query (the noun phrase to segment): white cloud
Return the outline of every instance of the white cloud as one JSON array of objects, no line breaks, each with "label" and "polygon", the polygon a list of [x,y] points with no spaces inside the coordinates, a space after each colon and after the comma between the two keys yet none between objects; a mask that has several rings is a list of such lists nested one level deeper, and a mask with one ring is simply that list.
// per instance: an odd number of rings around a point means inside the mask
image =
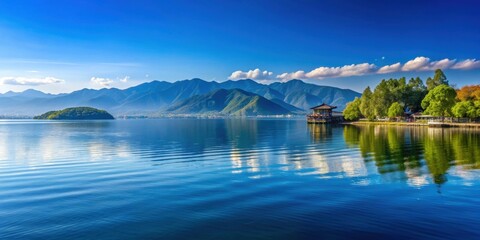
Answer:
[{"label": "white cloud", "polygon": [[128,81],[130,78],[130,76],[125,76],[125,77],[120,79],[119,81],[124,83],[128,82]]},{"label": "white cloud", "polygon": [[35,86],[51,84],[63,83],[66,81],[64,80],[52,77],[37,78],[21,77],[3,77],[1,78],[0,79],[0,83],[8,85],[20,85]]},{"label": "white cloud", "polygon": [[415,59],[408,61],[403,65],[402,70],[403,71],[429,71],[437,69],[449,69],[455,64],[456,60],[451,60],[447,58],[437,61],[430,61],[430,58],[425,57],[421,56],[422,57],[416,57]]},{"label": "white cloud", "polygon": [[[480,68],[480,60],[472,59],[468,59],[461,61],[446,58],[436,61],[431,61],[431,58],[420,56],[408,61],[403,64],[399,62],[389,65],[382,66],[380,67],[370,63],[352,64],[339,67],[328,67],[322,66],[308,72],[301,70],[291,72],[287,72],[277,75],[276,78],[282,81],[286,81],[294,79],[317,79],[334,78],[356,76],[361,76],[371,74],[382,74],[398,72],[425,71],[433,71],[437,69],[441,69],[444,70],[449,69],[468,70]],[[272,72],[262,71],[255,69],[247,72],[237,71],[233,72],[229,78],[235,80],[248,78],[260,81],[271,80]]]},{"label": "white cloud", "polygon": [[284,81],[292,79],[317,79],[332,78],[354,76],[359,76],[372,73],[375,71],[376,67],[374,64],[364,63],[359,64],[355,64],[347,65],[340,67],[320,67],[313,70],[307,73],[303,71],[299,71],[290,73],[284,73],[277,76],[277,78],[281,79]]},{"label": "white cloud", "polygon": [[452,69],[467,70],[475,69],[480,68],[480,61],[479,61],[475,59],[465,59],[467,60],[460,61],[455,64],[451,67]]},{"label": "white cloud", "polygon": [[403,65],[402,70],[403,71],[415,71],[428,70],[428,66],[430,61],[430,59],[426,57],[421,56],[423,57],[416,57],[415,59],[408,61]]},{"label": "white cloud", "polygon": [[258,69],[250,70],[247,72],[241,71],[239,70],[232,73],[228,79],[233,80],[245,79],[260,80],[267,80],[272,79],[272,77],[273,73],[268,71],[261,71],[261,70],[257,68]]},{"label": "white cloud", "polygon": [[455,64],[456,60],[451,60],[447,58],[446,58],[438,61],[431,62],[429,71],[430,70],[443,69],[449,69]]},{"label": "white cloud", "polygon": [[307,78],[304,71],[303,70],[299,70],[301,71],[298,71],[290,73],[283,73],[279,75],[276,76],[276,78],[281,79],[283,81],[287,81],[293,79],[305,79]]},{"label": "white cloud", "polygon": [[115,82],[111,79],[107,78],[96,77],[92,77],[90,80],[93,84],[102,86],[107,87],[114,83]]},{"label": "white cloud", "polygon": [[400,62],[390,65],[387,65],[382,67],[377,70],[377,73],[381,74],[388,73],[396,72],[400,71],[402,66]]}]

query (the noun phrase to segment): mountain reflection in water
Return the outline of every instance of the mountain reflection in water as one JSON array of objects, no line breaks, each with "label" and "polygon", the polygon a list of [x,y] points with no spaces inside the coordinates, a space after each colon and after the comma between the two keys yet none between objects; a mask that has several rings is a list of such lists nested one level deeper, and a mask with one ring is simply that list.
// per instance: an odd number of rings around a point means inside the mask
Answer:
[{"label": "mountain reflection in water", "polygon": [[479,132],[471,130],[369,126],[309,125],[303,119],[155,119],[100,121],[52,121],[12,120],[0,122],[0,239],[335,239],[370,238],[424,239],[429,237],[478,239],[478,189],[480,185]]}]

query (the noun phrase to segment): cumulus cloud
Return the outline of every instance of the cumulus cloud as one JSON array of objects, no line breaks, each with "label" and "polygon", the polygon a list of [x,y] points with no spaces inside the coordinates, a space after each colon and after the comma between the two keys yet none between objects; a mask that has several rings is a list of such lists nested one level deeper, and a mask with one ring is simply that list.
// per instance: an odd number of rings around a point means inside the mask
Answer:
[{"label": "cumulus cloud", "polygon": [[456,60],[451,60],[447,58],[437,61],[431,61],[430,58],[425,57],[421,56],[423,57],[416,57],[415,59],[408,61],[403,65],[402,70],[403,71],[428,71],[438,69],[449,69],[455,64]]},{"label": "cumulus cloud", "polygon": [[445,69],[449,69],[455,64],[456,60],[451,60],[447,58],[437,61],[435,61],[430,64],[430,69],[427,70]]},{"label": "cumulus cloud", "polygon": [[360,64],[356,64],[346,65],[342,67],[320,67],[315,69],[305,74],[309,78],[314,78],[321,79],[331,77],[342,77],[355,76],[364,75],[370,73],[374,71],[376,67],[374,64],[364,63]]},{"label": "cumulus cloud", "polygon": [[[437,69],[449,69],[468,70],[480,68],[480,61],[475,59],[468,59],[461,61],[446,58],[436,61],[432,61],[429,57],[420,56],[403,63],[399,62],[389,65],[379,66],[369,63],[352,64],[339,67],[328,67],[322,66],[308,72],[301,70],[291,72],[287,72],[276,75],[276,80],[287,81],[293,79],[317,79],[334,78],[356,76],[361,76],[371,74],[382,74],[398,72],[425,71],[433,71]],[[265,81],[265,79],[271,80],[272,72],[262,71],[255,69],[247,72],[237,71],[232,73],[229,79],[235,80],[248,78],[261,81]]]},{"label": "cumulus cloud", "polygon": [[299,71],[298,71],[290,73],[283,73],[279,75],[278,75],[275,77],[283,81],[287,81],[293,79],[305,79],[307,78],[305,72],[301,70]]},{"label": "cumulus cloud", "polygon": [[415,59],[408,61],[403,65],[402,70],[403,71],[414,71],[427,70],[428,65],[430,61],[430,59],[425,57],[416,57]]},{"label": "cumulus cloud", "polygon": [[21,77],[3,77],[1,78],[0,79],[0,83],[10,85],[16,85],[37,86],[42,85],[53,84],[63,83],[66,81],[64,80],[52,77],[37,78]]},{"label": "cumulus cloud", "polygon": [[93,84],[98,85],[105,87],[107,87],[114,83],[115,82],[111,79],[107,78],[96,77],[92,77],[90,80]]},{"label": "cumulus cloud", "polygon": [[382,67],[377,70],[377,73],[381,74],[388,73],[397,72],[401,70],[402,66],[400,62],[390,65],[387,65]]},{"label": "cumulus cloud", "polygon": [[126,76],[122,78],[121,77],[119,81],[124,83],[128,82],[128,81],[130,78],[130,76]]},{"label": "cumulus cloud", "polygon": [[455,64],[451,67],[453,69],[468,70],[480,68],[480,61],[479,61],[475,59],[465,59],[467,60],[460,61]]},{"label": "cumulus cloud", "polygon": [[317,79],[332,78],[354,76],[358,76],[368,74],[374,72],[377,67],[373,64],[366,63],[357,64],[347,65],[340,67],[320,67],[306,73],[303,70],[290,73],[282,73],[276,77],[282,80],[285,81],[292,79]]},{"label": "cumulus cloud", "polygon": [[261,71],[261,70],[257,68],[257,69],[246,71],[248,72],[241,71],[239,70],[232,73],[228,79],[233,80],[245,79],[260,80],[267,80],[272,79],[272,77],[273,73],[268,71]]}]

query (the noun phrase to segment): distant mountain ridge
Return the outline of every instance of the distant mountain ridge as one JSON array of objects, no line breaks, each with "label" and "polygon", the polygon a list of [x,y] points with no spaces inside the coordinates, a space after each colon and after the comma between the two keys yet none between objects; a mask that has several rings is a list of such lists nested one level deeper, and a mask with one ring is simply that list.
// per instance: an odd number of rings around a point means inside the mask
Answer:
[{"label": "distant mountain ridge", "polygon": [[166,112],[181,102],[194,96],[201,96],[220,89],[237,89],[258,95],[292,113],[308,112],[310,107],[324,103],[338,106],[339,111],[343,109],[348,102],[361,95],[352,90],[306,83],[300,80],[293,80],[283,83],[278,82],[267,85],[258,83],[249,79],[233,81],[217,82],[213,81],[209,82],[197,78],[189,80],[184,80],[175,82],[155,81],[142,84],[122,90],[115,88],[106,88],[97,90],[91,89],[83,89],[67,94],[53,95],[34,90],[29,90],[19,93],[10,92],[0,95],[0,115],[27,115],[31,116],[55,109],[62,109],[70,107],[85,106],[104,109],[115,115],[153,115]]}]

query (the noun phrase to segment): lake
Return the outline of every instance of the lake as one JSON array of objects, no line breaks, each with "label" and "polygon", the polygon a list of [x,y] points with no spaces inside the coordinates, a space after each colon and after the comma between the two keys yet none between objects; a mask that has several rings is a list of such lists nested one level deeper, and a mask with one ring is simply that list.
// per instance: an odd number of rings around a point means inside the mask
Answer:
[{"label": "lake", "polygon": [[307,125],[305,119],[248,119],[155,119],[100,121],[54,121],[0,120],[0,239],[368,239],[377,238],[400,239],[480,239],[480,130],[432,129],[423,127],[343,126]]}]

